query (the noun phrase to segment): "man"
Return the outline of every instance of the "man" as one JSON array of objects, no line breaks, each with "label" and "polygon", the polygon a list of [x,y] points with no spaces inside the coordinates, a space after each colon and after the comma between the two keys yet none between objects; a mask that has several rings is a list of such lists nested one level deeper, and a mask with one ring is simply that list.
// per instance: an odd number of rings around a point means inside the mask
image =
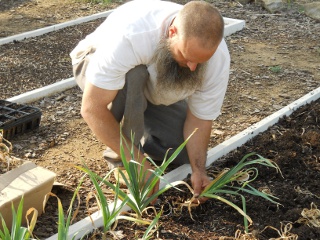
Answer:
[{"label": "man", "polygon": [[[209,182],[205,167],[212,122],[219,115],[226,89],[229,76],[230,56],[223,35],[224,24],[223,19],[217,9],[205,1],[192,1],[183,6],[170,2],[154,0],[136,0],[124,4],[118,8],[91,34],[81,41],[71,53],[74,73],[77,82],[83,91],[81,114],[93,132],[108,148],[103,154],[110,166],[118,166],[122,163],[119,157],[120,147],[120,121],[122,125],[123,133],[129,141],[131,132],[135,133],[134,146],[135,161],[142,161],[146,154],[155,160],[162,160],[167,149],[176,149],[197,127],[197,132],[192,136],[185,149],[173,163],[178,164],[190,163],[192,168],[191,180],[196,198]],[[131,159],[128,149],[126,153],[127,159]],[[150,164],[146,161],[145,168],[150,169]]]}]

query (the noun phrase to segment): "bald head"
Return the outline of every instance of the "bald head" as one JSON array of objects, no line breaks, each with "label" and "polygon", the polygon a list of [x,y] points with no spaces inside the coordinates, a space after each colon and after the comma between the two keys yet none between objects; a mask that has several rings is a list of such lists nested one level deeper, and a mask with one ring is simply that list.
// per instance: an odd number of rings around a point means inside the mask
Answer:
[{"label": "bald head", "polygon": [[192,38],[196,38],[200,40],[201,44],[206,48],[211,48],[217,46],[223,38],[224,28],[224,22],[222,17],[219,11],[211,4],[207,2],[203,1],[191,1],[184,5],[184,7],[179,12],[174,22],[178,30],[178,34],[185,40]]}]

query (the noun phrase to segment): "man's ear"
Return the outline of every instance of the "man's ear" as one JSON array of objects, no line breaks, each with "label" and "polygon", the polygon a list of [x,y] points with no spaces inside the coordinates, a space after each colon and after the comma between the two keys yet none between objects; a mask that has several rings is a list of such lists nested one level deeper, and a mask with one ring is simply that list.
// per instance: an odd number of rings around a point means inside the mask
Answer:
[{"label": "man's ear", "polygon": [[177,35],[178,31],[177,33],[177,27],[175,25],[171,25],[169,28],[168,37],[171,38]]}]

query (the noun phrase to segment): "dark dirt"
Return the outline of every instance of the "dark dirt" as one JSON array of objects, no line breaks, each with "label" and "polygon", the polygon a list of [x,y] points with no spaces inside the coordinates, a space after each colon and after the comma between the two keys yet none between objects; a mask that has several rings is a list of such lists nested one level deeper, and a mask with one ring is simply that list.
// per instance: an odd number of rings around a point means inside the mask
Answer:
[{"label": "dark dirt", "polygon": [[[254,223],[250,230],[259,239],[267,239],[281,237],[273,230],[269,229],[261,232],[267,226],[271,226],[280,230],[282,224],[292,223],[291,233],[299,236],[299,239],[320,239],[320,229],[296,222],[301,218],[301,213],[304,208],[310,209],[311,203],[315,203],[318,207],[320,203],[320,190],[318,182],[320,178],[320,154],[319,150],[320,142],[319,113],[320,102],[319,99],[316,103],[303,107],[290,116],[280,120],[279,123],[272,127],[267,131],[254,138],[248,143],[227,155],[218,163],[213,166],[209,171],[221,169],[234,166],[243,156],[251,152],[255,152],[276,162],[282,171],[283,177],[273,169],[259,167],[259,176],[254,185],[258,189],[269,189],[271,193],[279,198],[280,207],[261,199],[249,196],[247,199],[247,213],[253,219]],[[211,200],[197,209],[200,211],[192,211],[195,216],[195,223],[188,219],[188,212],[185,208],[183,212],[169,218],[171,222],[177,222],[181,227],[187,222],[196,227],[197,231],[192,234],[171,235],[173,239],[194,239],[202,232],[206,234],[204,239],[214,239],[214,235],[218,233],[225,235],[225,231],[229,232],[226,236],[231,236],[238,229],[242,229],[242,216],[228,206],[213,200]],[[166,200],[171,199],[172,203],[178,200],[168,193]],[[241,207],[240,199],[233,199]],[[180,199],[184,197],[179,194]]]},{"label": "dark dirt", "polygon": [[[234,1],[213,1],[226,17],[246,20],[246,28],[226,38],[232,59],[229,85],[221,116],[213,122],[210,147],[213,147],[304,95],[320,86],[320,54],[319,50],[320,24],[305,16],[300,6],[292,5],[274,14],[269,14],[258,4],[241,5]],[[267,187],[279,200],[282,205],[278,207],[261,199],[251,197],[247,197],[248,214],[254,222],[250,229],[257,239],[281,238],[275,230],[270,229],[260,232],[268,225],[280,230],[280,224],[292,223],[291,233],[299,235],[299,239],[320,239],[319,228],[311,227],[296,222],[301,216],[301,211],[312,203],[320,207],[319,170],[320,146],[319,101],[297,111],[292,115],[219,161],[208,170],[210,174],[224,168],[234,166],[246,153],[255,152],[278,163],[285,178],[273,170],[262,168],[255,183],[257,187]],[[40,128],[17,137],[11,140],[14,147],[12,154],[23,159],[30,160],[57,173],[57,181],[65,185],[64,188],[54,187],[53,192],[59,196],[67,210],[74,189],[81,175],[72,165],[80,164],[83,159],[93,171],[103,174],[108,170],[101,157],[104,148],[91,133],[79,114],[81,93],[78,87],[43,99],[31,104],[43,110]],[[0,46],[0,95],[4,99],[71,77],[71,64],[68,54],[78,41],[93,30],[103,20],[98,20],[72,27],[38,37]],[[243,220],[240,214],[224,204],[213,200],[208,201],[192,211],[195,223],[190,217],[186,207],[180,212],[172,202],[181,202],[189,198],[190,194],[170,190],[161,197],[165,212],[161,218],[159,231],[154,234],[154,239],[218,239],[223,236],[227,239],[241,239],[232,237],[238,229],[243,231]],[[31,1],[1,1],[0,16],[10,20],[6,24],[12,31],[1,32],[1,37],[31,30],[31,26],[44,26],[105,10],[106,6],[64,0],[52,2],[47,0]],[[39,219],[34,233],[42,240],[57,232],[57,202],[55,198],[50,198],[44,214]],[[121,222],[116,230],[123,230],[124,239],[133,239],[137,236],[142,236],[143,227]],[[83,199],[77,221],[86,216],[85,196],[93,188],[89,181],[85,181],[82,191]],[[174,206],[173,212],[168,214],[168,205]],[[30,11],[41,16],[32,18]],[[235,203],[240,204],[239,199],[234,199]],[[49,14],[48,10],[59,14]]]}]

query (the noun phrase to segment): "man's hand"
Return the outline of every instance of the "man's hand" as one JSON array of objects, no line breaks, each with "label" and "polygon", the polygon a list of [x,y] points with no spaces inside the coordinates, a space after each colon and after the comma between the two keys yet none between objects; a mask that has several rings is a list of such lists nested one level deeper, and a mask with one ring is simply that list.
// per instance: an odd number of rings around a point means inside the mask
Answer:
[{"label": "man's hand", "polygon": [[[193,172],[191,176],[191,180],[192,186],[194,190],[194,198],[198,198],[199,196],[208,184],[211,182],[209,177],[207,176],[206,172],[196,171],[197,172]],[[204,203],[209,198],[199,198],[200,203]]]}]

